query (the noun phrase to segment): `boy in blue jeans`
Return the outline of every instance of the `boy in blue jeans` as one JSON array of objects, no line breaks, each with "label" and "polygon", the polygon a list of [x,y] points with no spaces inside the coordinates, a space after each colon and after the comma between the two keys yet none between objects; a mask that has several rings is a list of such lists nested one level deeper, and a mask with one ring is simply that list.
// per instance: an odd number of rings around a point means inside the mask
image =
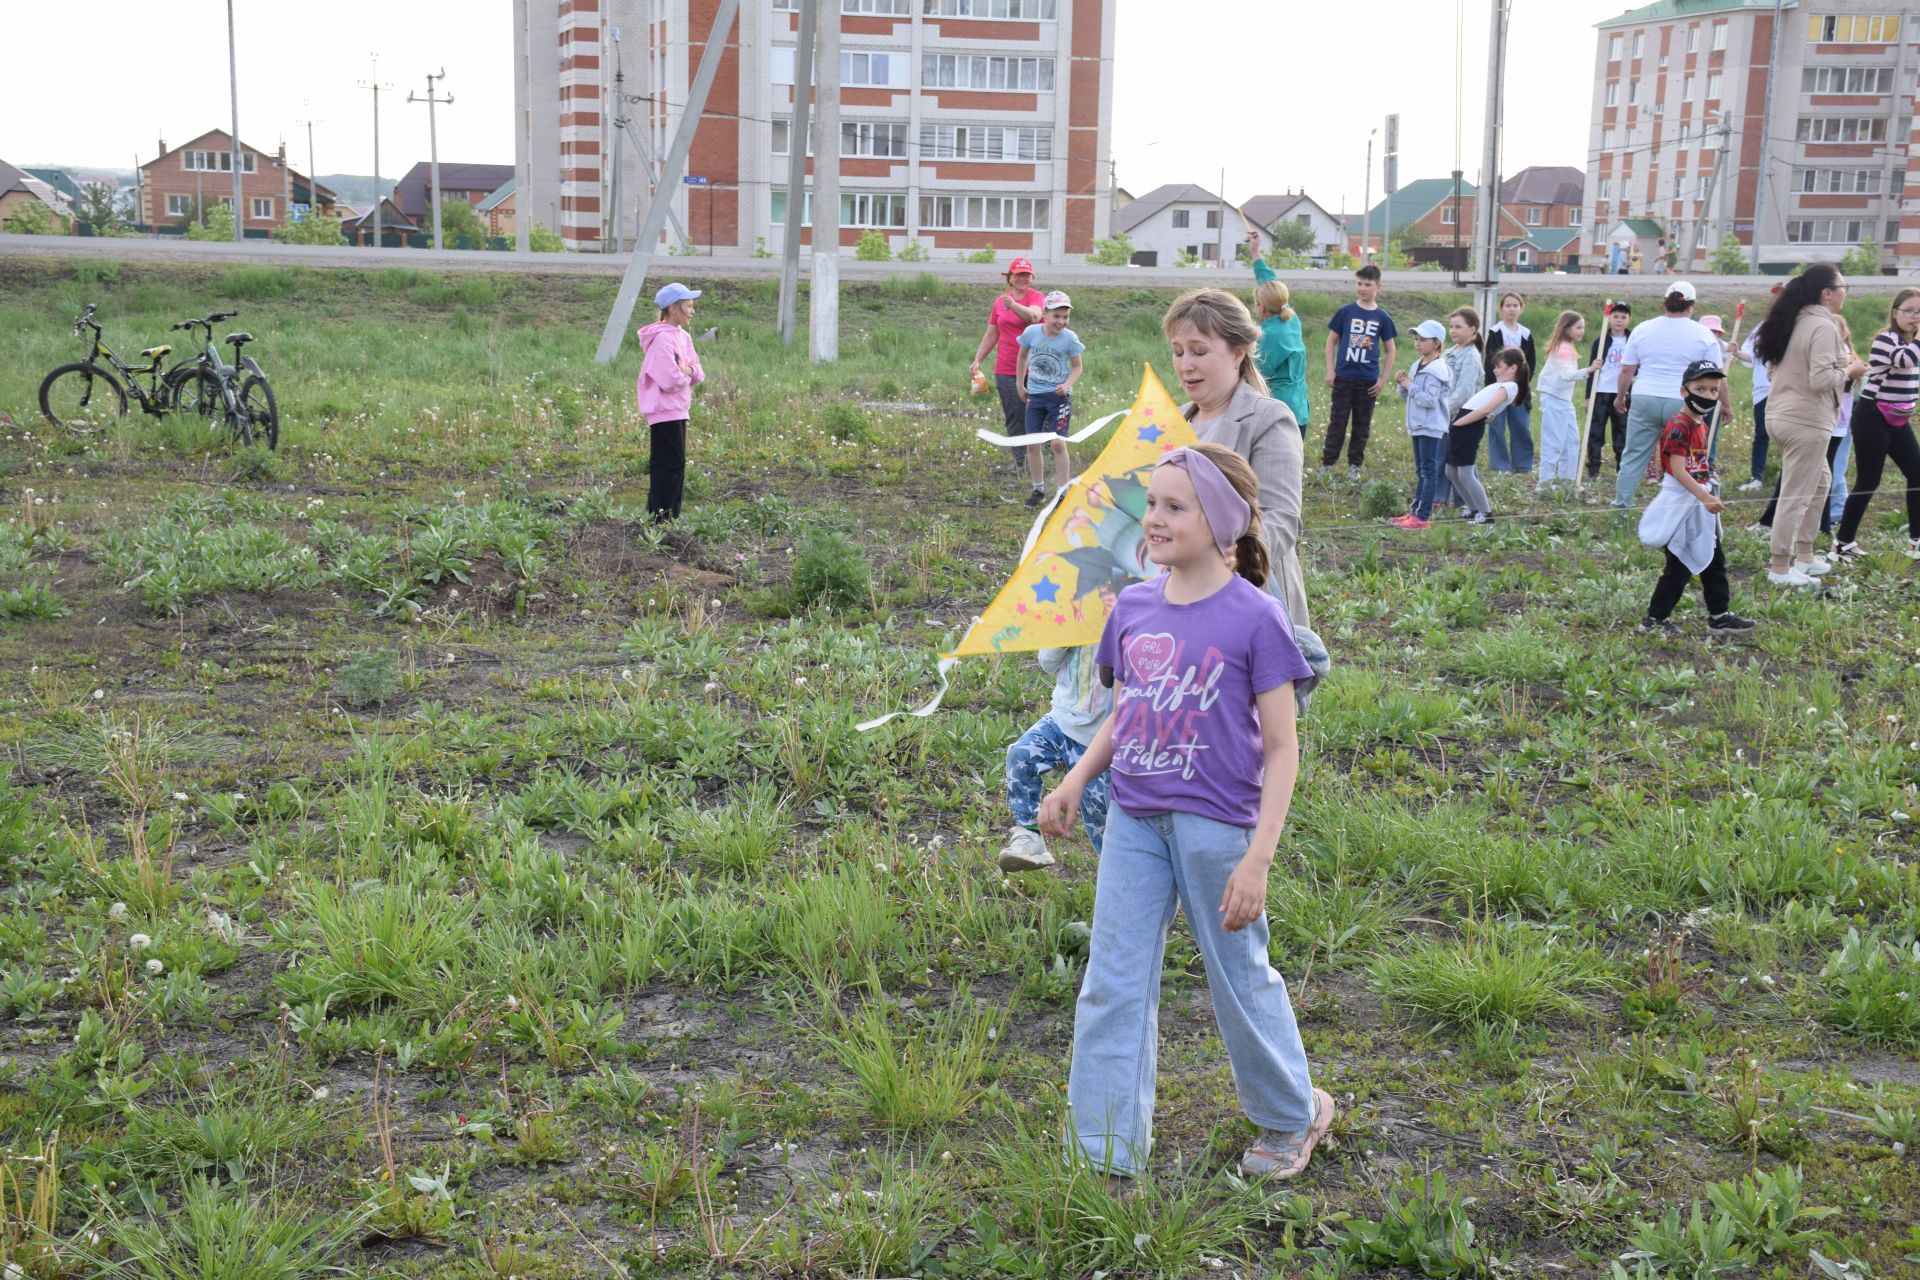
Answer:
[{"label": "boy in blue jeans", "polygon": [[[1329,421],[1322,456],[1322,474],[1327,475],[1338,461],[1344,443],[1347,447],[1349,480],[1360,479],[1375,403],[1394,372],[1396,327],[1390,315],[1376,303],[1382,277],[1378,266],[1369,262],[1356,270],[1356,301],[1340,308],[1329,321],[1325,347],[1327,384],[1332,388]],[[1352,421],[1351,443],[1347,443],[1348,418]]]},{"label": "boy in blue jeans", "polygon": [[[1028,327],[1019,338],[1015,381],[1026,407],[1025,434],[1068,434],[1071,428],[1071,389],[1082,373],[1081,355],[1086,347],[1067,325],[1073,311],[1068,293],[1056,290],[1044,297],[1042,322]],[[1035,444],[1026,450],[1032,490],[1025,505],[1036,508],[1044,499],[1045,464],[1041,447]],[[1069,477],[1069,451],[1064,439],[1051,441],[1056,485],[1064,485]]]},{"label": "boy in blue jeans", "polygon": [[[1006,751],[1006,777],[1009,805],[1014,821],[1009,842],[998,854],[998,867],[1008,872],[1044,869],[1055,864],[1038,829],[1038,811],[1045,792],[1044,775],[1055,771],[1066,774],[1081,758],[1111,711],[1112,691],[1099,681],[1095,658],[1097,643],[1078,647],[1040,649],[1036,655],[1043,670],[1056,677],[1050,709]],[[1102,848],[1108,801],[1108,775],[1103,773],[1088,784],[1081,803],[1082,825],[1097,855]]]}]

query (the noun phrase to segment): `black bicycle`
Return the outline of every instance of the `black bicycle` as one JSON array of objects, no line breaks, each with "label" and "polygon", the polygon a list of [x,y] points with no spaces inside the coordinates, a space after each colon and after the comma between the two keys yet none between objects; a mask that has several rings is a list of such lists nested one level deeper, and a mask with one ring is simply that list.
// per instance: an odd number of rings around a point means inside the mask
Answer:
[{"label": "black bicycle", "polygon": [[277,448],[278,428],[277,402],[264,370],[242,348],[254,338],[246,332],[229,334],[224,341],[234,347],[233,364],[225,363],[213,338],[213,324],[239,314],[230,310],[181,321],[172,328],[203,331],[200,355],[169,370],[164,379],[174,410],[212,420],[218,418],[241,446],[259,441],[271,450]]},{"label": "black bicycle", "polygon": [[91,434],[127,415],[130,394],[147,414],[160,417],[172,408],[174,396],[165,379],[173,371],[163,370],[162,360],[174,349],[169,345],[152,346],[139,353],[146,365],[133,366],[112,351],[103,341],[101,327],[94,317],[98,305],[90,302],[72,324],[75,337],[91,331],[90,353],[84,360],[57,366],[44,379],[39,390],[39,404],[46,419],[54,427],[77,434]]}]

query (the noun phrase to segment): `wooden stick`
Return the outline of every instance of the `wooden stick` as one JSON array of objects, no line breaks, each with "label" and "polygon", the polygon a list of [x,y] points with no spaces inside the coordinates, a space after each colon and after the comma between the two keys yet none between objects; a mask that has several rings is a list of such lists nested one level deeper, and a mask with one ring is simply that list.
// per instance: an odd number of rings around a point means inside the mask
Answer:
[{"label": "wooden stick", "polygon": [[[1722,425],[1730,415],[1730,398],[1724,393],[1716,410],[1710,431],[1708,453],[1710,459],[1716,457],[1717,438]],[[1734,359],[1732,353],[1738,350],[1740,333],[1746,305],[1745,299],[1737,303],[1735,321],[1729,341],[1728,360]],[[1730,392],[1730,379],[1723,387],[1723,392]]]},{"label": "wooden stick", "polygon": [[[1578,506],[1581,495],[1584,470],[1584,456],[1591,433],[1594,413],[1599,393],[1597,389],[1599,370],[1595,369],[1589,376],[1588,402],[1584,429],[1578,442],[1574,483],[1574,505]],[[1610,298],[1605,301],[1603,309],[1603,331],[1600,337],[1604,343],[1610,329],[1610,315],[1614,302]]]}]

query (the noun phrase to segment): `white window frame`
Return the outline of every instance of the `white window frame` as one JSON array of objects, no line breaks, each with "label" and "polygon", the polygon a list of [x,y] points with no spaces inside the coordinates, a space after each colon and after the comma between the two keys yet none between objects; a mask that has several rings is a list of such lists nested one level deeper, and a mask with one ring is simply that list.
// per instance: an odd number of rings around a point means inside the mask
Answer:
[{"label": "white window frame", "polygon": [[1825,44],[1847,43],[1899,44],[1902,18],[1899,14],[1811,14],[1808,20],[1807,33],[1809,42]]},{"label": "white window frame", "polygon": [[166,214],[170,217],[190,216],[193,212],[192,197],[188,195],[179,193],[168,193],[166,197]]},{"label": "white window frame", "polygon": [[1690,72],[1683,75],[1681,97],[1683,101],[1692,101],[1697,85],[1697,78],[1695,74]]},{"label": "white window frame", "polygon": [[1636,60],[1641,59],[1644,54],[1645,32],[1640,30],[1633,33],[1631,57]]},{"label": "white window frame", "polygon": [[1864,238],[1870,220],[1859,218],[1808,218],[1804,219],[1788,219],[1786,226],[1786,237],[1789,243],[1858,245]]},{"label": "white window frame", "polygon": [[1518,266],[1528,266],[1531,260],[1528,248],[1524,246],[1518,246],[1515,250],[1515,264]]},{"label": "white window frame", "polygon": [[841,83],[843,87],[909,88],[909,56],[903,52],[848,50],[841,53]]},{"label": "white window frame", "polygon": [[1714,23],[1713,27],[1711,48],[1715,51],[1724,51],[1727,45],[1728,33],[1728,25],[1725,21]]},{"label": "white window frame", "polygon": [[1686,35],[1685,51],[1690,54],[1697,51],[1699,27],[1697,23],[1687,26]]},{"label": "white window frame", "polygon": [[1604,201],[1612,199],[1612,177],[1604,176],[1598,179],[1598,199]]},{"label": "white window frame", "polygon": [[1636,80],[1629,80],[1627,84],[1627,106],[1633,107],[1638,105],[1640,83]]},{"label": "white window frame", "polygon": [[1569,209],[1569,226],[1577,228],[1583,225],[1583,211],[1577,207]]},{"label": "white window frame", "polygon": [[1058,0],[924,0],[922,12],[925,17],[943,17],[980,18],[1020,21],[1034,21],[1053,20],[1057,17]]},{"label": "white window frame", "polygon": [[1053,158],[1053,130],[1044,126],[1013,126],[951,123],[922,123],[919,143],[921,160],[1000,161],[1022,163],[1050,162]]},{"label": "white window frame", "polygon": [[1705,101],[1711,102],[1721,99],[1723,86],[1723,72],[1711,72],[1706,76]]},{"label": "white window frame", "polygon": [[1543,210],[1537,205],[1526,206],[1525,213],[1525,226],[1543,226]]},{"label": "white window frame", "polygon": [[1824,65],[1803,68],[1802,92],[1806,94],[1850,94],[1887,96],[1892,92],[1893,68],[1888,66],[1860,66]]},{"label": "white window frame", "polygon": [[1604,96],[1604,105],[1608,107],[1618,106],[1618,81],[1608,81],[1605,87]]},{"label": "white window frame", "polygon": [[[183,153],[183,168],[191,172],[213,172],[230,174],[232,170],[232,152],[227,150],[190,149]],[[250,151],[242,151],[242,173],[251,175],[257,171],[255,154]]]},{"label": "white window frame", "polygon": [[1622,34],[1616,33],[1610,36],[1608,51],[1608,63],[1616,63],[1622,61],[1624,39]]},{"label": "white window frame", "polygon": [[1884,117],[1817,116],[1800,118],[1796,132],[1796,142],[1833,143],[1878,143],[1886,141],[1886,121]]},{"label": "white window frame", "polygon": [[1455,225],[1454,210],[1453,203],[1449,200],[1441,206],[1441,222],[1443,226],[1450,226]]},{"label": "white window frame", "polygon": [[1882,171],[1876,168],[1859,167],[1839,168],[1808,168],[1795,169],[1792,190],[1801,194],[1844,194],[1879,195],[1881,191]]},{"label": "white window frame", "polygon": [[274,216],[274,199],[270,196],[256,196],[250,197],[249,210],[249,218],[253,220],[272,220]]},{"label": "white window frame", "polygon": [[949,54],[927,52],[922,57],[922,88],[1017,92],[1052,92],[1055,88],[1055,60],[1050,58],[978,54]]},{"label": "white window frame", "polygon": [[1046,197],[980,195],[939,193],[920,196],[920,225],[925,230],[977,230],[1042,231],[1050,228],[1050,199]]}]

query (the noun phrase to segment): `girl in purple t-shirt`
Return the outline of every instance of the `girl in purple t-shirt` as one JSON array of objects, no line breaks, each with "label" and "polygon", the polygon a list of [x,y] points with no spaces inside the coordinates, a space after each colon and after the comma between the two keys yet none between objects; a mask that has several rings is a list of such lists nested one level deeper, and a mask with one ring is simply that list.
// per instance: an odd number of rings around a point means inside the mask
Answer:
[{"label": "girl in purple t-shirt", "polygon": [[1247,1175],[1287,1179],[1303,1170],[1332,1123],[1333,1099],[1314,1087],[1284,981],[1268,962],[1267,879],[1294,787],[1298,764],[1293,683],[1311,677],[1280,604],[1262,589],[1270,565],[1259,522],[1257,478],[1243,459],[1222,446],[1204,444],[1171,451],[1151,474],[1144,527],[1149,557],[1168,572],[1122,591],[1096,651],[1103,679],[1116,686],[1115,708],[1077,765],[1041,806],[1041,829],[1056,836],[1069,833],[1085,787],[1110,768],[1111,802],[1097,879],[1090,958],[1077,1006],[1070,1080],[1069,1158],[1085,1157],[1114,1177],[1136,1176],[1151,1150],[1159,985],[1165,937],[1177,907],[1184,907],[1203,958],[1242,1106],[1262,1132],[1240,1162]]}]

